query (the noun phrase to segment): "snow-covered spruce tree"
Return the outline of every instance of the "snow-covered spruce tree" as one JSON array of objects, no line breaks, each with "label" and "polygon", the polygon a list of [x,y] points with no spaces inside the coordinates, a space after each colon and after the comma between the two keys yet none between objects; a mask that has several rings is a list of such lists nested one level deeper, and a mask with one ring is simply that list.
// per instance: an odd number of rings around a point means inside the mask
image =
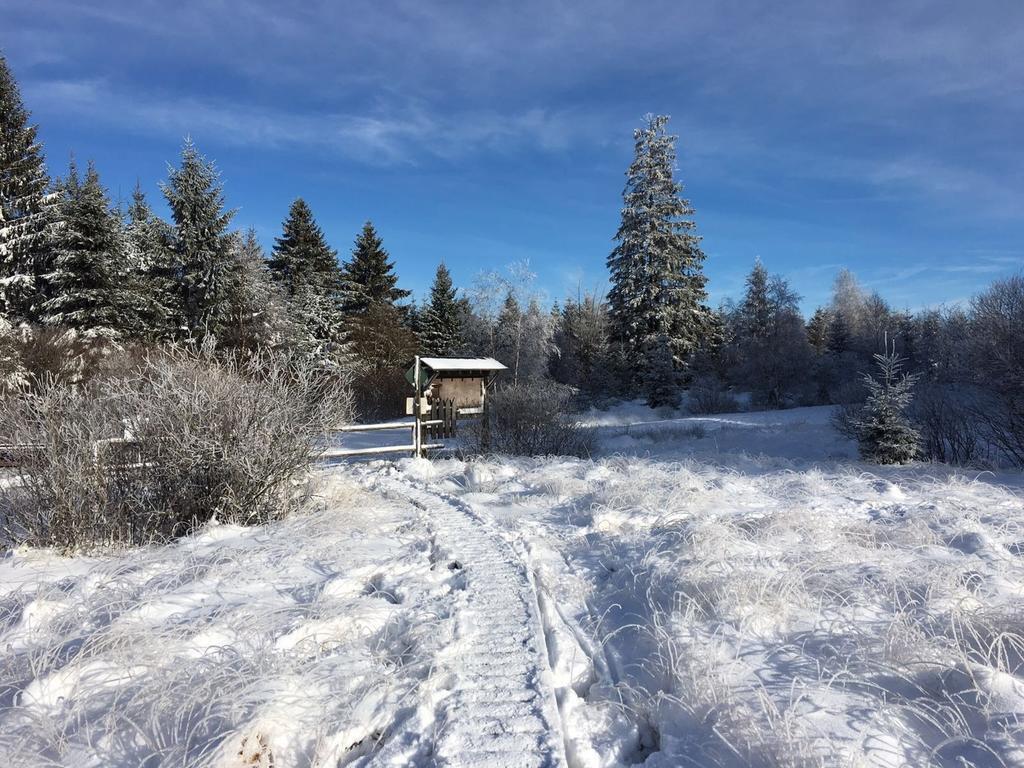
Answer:
[{"label": "snow-covered spruce tree", "polygon": [[293,296],[304,287],[311,286],[324,293],[339,291],[341,275],[336,251],[328,245],[323,232],[315,220],[311,209],[303,199],[299,198],[291,204],[281,237],[276,238],[272,254],[268,264],[271,276],[289,296]]},{"label": "snow-covered spruce tree", "polygon": [[21,355],[19,331],[0,314],[0,396],[28,385],[29,373],[26,369]]},{"label": "snow-covered spruce tree", "polygon": [[45,292],[43,276],[49,270],[50,234],[55,225],[49,209],[54,195],[48,193],[49,181],[45,168],[42,148],[37,139],[37,127],[29,124],[29,114],[22,102],[17,84],[5,58],[0,55],[0,313],[13,322],[35,322],[40,319]]},{"label": "snow-covered spruce tree", "polygon": [[746,280],[746,288],[744,296],[737,309],[738,331],[750,339],[756,341],[762,341],[768,334],[772,311],[771,302],[769,298],[769,275],[759,257]]},{"label": "snow-covered spruce tree", "polygon": [[902,372],[903,360],[893,348],[885,353],[874,355],[879,371],[879,378],[864,373],[863,380],[869,394],[867,400],[853,421],[858,441],[860,454],[864,459],[882,464],[903,464],[914,460],[919,455],[921,439],[919,432],[913,427],[906,414],[913,398],[912,390],[919,376]]},{"label": "snow-covered spruce tree", "polygon": [[367,221],[355,242],[351,258],[344,264],[342,269],[346,292],[345,307],[346,311],[352,314],[360,314],[367,311],[373,304],[380,303],[394,304],[410,295],[410,291],[397,288],[397,276],[394,272],[394,267],[372,223]]},{"label": "snow-covered spruce tree", "polygon": [[553,343],[556,351],[551,364],[552,375],[556,381],[573,387],[591,396],[609,394],[614,388],[614,368],[610,353],[609,336],[609,321],[607,305],[596,296],[589,294],[567,302],[560,311],[553,331]]},{"label": "snow-covered spruce tree", "polygon": [[128,253],[128,263],[132,274],[131,291],[139,323],[138,337],[157,339],[173,337],[182,324],[181,292],[179,286],[179,272],[176,257],[171,249],[172,231],[170,225],[155,214],[149,205],[141,186],[137,184],[125,216],[125,231]]},{"label": "snow-covered spruce tree", "polygon": [[816,354],[821,355],[827,351],[829,339],[829,331],[831,323],[831,319],[829,311],[823,307],[818,307],[807,324],[807,335],[808,341]]},{"label": "snow-covered spruce tree", "polygon": [[851,344],[851,332],[845,316],[839,313],[831,313],[827,336],[827,350],[834,354],[841,354],[850,350]]},{"label": "snow-covered spruce tree", "polygon": [[281,344],[289,335],[289,315],[281,290],[271,279],[264,254],[253,229],[249,229],[245,234],[236,238],[231,252],[232,266],[227,292],[228,318],[218,342],[224,347],[249,352],[273,348]]},{"label": "snow-covered spruce tree", "polygon": [[298,199],[292,203],[283,226],[282,236],[276,239],[269,265],[270,275],[285,297],[293,329],[292,343],[300,355],[315,361],[317,368],[327,371],[338,371],[350,363],[349,343],[344,313],[346,290],[336,251],[330,247],[309,206],[304,200]]},{"label": "snow-covered spruce tree", "polygon": [[225,210],[222,187],[214,165],[201,156],[191,140],[187,139],[182,152],[180,167],[170,169],[168,182],[161,186],[172,214],[173,227],[170,246],[176,263],[181,314],[176,336],[201,342],[209,336],[217,337],[228,320],[229,308],[227,298],[232,266],[231,253],[233,237],[228,228],[234,212]]},{"label": "snow-covered spruce tree", "polygon": [[50,297],[43,305],[43,318],[47,325],[76,330],[85,341],[115,341],[133,333],[139,326],[132,289],[134,275],[129,267],[127,245],[119,215],[112,209],[93,163],[88,166],[84,180],[80,178],[76,165],[72,161],[67,178],[59,183],[60,197],[59,208],[62,225],[53,235],[53,270],[46,276]]},{"label": "snow-covered spruce tree", "polygon": [[494,332],[495,342],[494,354],[497,359],[509,368],[509,374],[506,378],[514,385],[518,384],[519,359],[522,347],[523,325],[523,313],[515,294],[509,289],[496,319]]},{"label": "snow-covered spruce tree", "polygon": [[798,308],[799,297],[781,276],[770,276],[759,259],[747,279],[747,288],[743,299],[732,314],[732,344],[735,348],[732,358],[731,379],[739,386],[750,389],[756,404],[776,409],[809,393],[807,379],[813,353],[807,341],[805,325]]},{"label": "snow-covered spruce tree", "polygon": [[648,339],[643,351],[645,365],[641,372],[639,382],[640,390],[650,407],[678,407],[680,403],[682,382],[682,375],[675,362],[670,339],[666,334]]},{"label": "snow-covered spruce tree", "polygon": [[428,303],[417,315],[417,324],[423,350],[425,354],[445,357],[456,354],[463,347],[462,330],[462,315],[450,272],[443,261],[438,266],[430,292]]},{"label": "snow-covered spruce tree", "polygon": [[710,328],[712,312],[706,304],[706,279],[702,272],[703,254],[692,217],[694,212],[689,202],[681,197],[682,185],[674,180],[676,160],[675,137],[666,132],[668,117],[648,116],[644,127],[634,131],[635,157],[628,170],[620,225],[615,237],[617,244],[608,259],[611,285],[609,300],[613,334],[641,379],[647,379],[645,349],[661,346],[657,339],[667,339],[675,366],[682,367],[705,340]]}]

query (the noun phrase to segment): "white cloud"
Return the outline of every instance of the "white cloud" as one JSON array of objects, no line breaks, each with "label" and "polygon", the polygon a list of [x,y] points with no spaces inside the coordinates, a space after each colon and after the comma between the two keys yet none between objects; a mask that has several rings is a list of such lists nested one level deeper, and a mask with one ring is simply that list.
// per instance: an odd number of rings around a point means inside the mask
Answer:
[{"label": "white cloud", "polygon": [[228,144],[261,146],[273,148],[308,147],[326,149],[351,158],[375,164],[416,163],[422,155],[451,160],[482,150],[501,152],[507,149],[524,146],[547,151],[566,149],[570,136],[579,133],[580,118],[569,111],[554,111],[537,108],[506,114],[488,110],[468,110],[446,114],[417,103],[397,103],[366,113],[318,112],[287,112],[275,109],[262,109],[250,104],[213,103],[192,98],[150,96],[114,90],[102,80],[26,82],[24,89],[28,98],[38,108],[57,111],[100,124],[112,124],[138,132],[179,139],[188,134]]}]

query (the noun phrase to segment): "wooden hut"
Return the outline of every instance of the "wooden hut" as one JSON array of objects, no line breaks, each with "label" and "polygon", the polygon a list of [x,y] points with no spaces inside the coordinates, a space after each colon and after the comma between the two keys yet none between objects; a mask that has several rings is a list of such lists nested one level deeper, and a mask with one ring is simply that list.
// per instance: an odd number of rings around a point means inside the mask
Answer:
[{"label": "wooden hut", "polygon": [[506,366],[492,358],[455,358],[419,357],[407,373],[407,378],[417,394],[407,402],[407,412],[422,419],[428,412],[432,420],[441,420],[444,424],[432,430],[435,437],[448,437],[454,434],[457,418],[469,416],[484,416],[486,409],[487,391],[495,378]]}]

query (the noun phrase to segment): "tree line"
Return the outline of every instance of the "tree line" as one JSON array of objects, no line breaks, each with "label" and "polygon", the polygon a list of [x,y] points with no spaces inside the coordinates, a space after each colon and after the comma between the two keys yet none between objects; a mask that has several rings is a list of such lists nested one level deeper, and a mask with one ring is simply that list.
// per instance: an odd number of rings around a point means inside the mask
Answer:
[{"label": "tree line", "polygon": [[[91,162],[83,172],[73,160],[64,176],[50,180],[38,138],[6,60],[0,59],[0,368],[5,387],[21,386],[34,375],[82,359],[76,373],[111,350],[135,344],[210,345],[235,356],[287,349],[326,373],[353,375],[361,417],[390,416],[405,400],[404,369],[414,355],[496,357],[510,367],[505,384],[552,382],[569,387],[581,403],[598,404],[622,397],[641,397],[656,407],[686,405],[695,412],[861,402],[868,394],[862,375],[890,342],[920,386],[919,409],[934,427],[923,435],[931,456],[970,461],[992,451],[1024,461],[1024,353],[1019,329],[1024,326],[1024,277],[1000,280],[968,306],[903,312],[862,287],[848,270],[837,275],[831,301],[805,320],[790,282],[755,261],[741,298],[710,308],[694,211],[676,176],[676,141],[664,116],[648,116],[634,134],[634,158],[626,172],[620,221],[607,262],[611,287],[607,295],[579,294],[546,308],[525,265],[481,275],[460,293],[442,261],[427,296],[418,305],[399,284],[395,266],[372,222],[367,221],[343,259],[329,243],[306,200],[291,203],[270,253],[265,254],[253,231],[235,232],[218,171],[189,140],[161,188],[171,217],[159,217],[138,187],[127,205],[114,205]],[[985,431],[963,439],[951,425],[989,423]]]}]

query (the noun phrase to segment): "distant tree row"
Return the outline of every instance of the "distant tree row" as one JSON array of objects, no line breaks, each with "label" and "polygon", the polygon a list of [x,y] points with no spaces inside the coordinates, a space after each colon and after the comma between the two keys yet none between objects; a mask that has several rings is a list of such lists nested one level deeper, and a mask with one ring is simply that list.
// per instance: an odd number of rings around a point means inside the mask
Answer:
[{"label": "distant tree row", "polygon": [[[701,247],[692,208],[676,178],[676,137],[668,134],[666,116],[648,116],[634,134],[634,157],[627,171],[619,225],[607,261],[611,287],[607,296],[581,294],[545,308],[527,265],[514,265],[505,273],[483,273],[461,293],[442,262],[421,305],[399,286],[394,264],[373,224],[367,221],[346,258],[340,261],[304,199],[293,201],[269,255],[264,254],[254,232],[233,232],[218,173],[189,140],[161,189],[171,216],[167,221],[156,215],[139,188],[126,207],[114,207],[92,163],[82,172],[73,161],[64,177],[50,181],[36,133],[7,64],[0,58],[0,381],[9,388],[79,357],[102,359],[105,350],[136,344],[206,344],[236,356],[276,350],[314,362],[322,372],[354,375],[358,406],[364,418],[392,415],[407,395],[403,372],[414,355],[497,357],[509,367],[505,385],[549,381],[568,386],[582,404],[639,396],[653,406],[679,406],[701,411],[861,402],[868,394],[863,376],[890,341],[922,392],[916,401],[927,454],[950,460],[974,462],[996,453],[1024,461],[1024,277],[1000,281],[966,307],[907,312],[894,309],[878,294],[866,292],[848,270],[837,275],[831,301],[805,321],[791,285],[756,261],[741,298],[709,308]],[[58,351],[39,348],[47,337],[64,346]],[[967,424],[987,423],[985,430],[964,435]]]}]

